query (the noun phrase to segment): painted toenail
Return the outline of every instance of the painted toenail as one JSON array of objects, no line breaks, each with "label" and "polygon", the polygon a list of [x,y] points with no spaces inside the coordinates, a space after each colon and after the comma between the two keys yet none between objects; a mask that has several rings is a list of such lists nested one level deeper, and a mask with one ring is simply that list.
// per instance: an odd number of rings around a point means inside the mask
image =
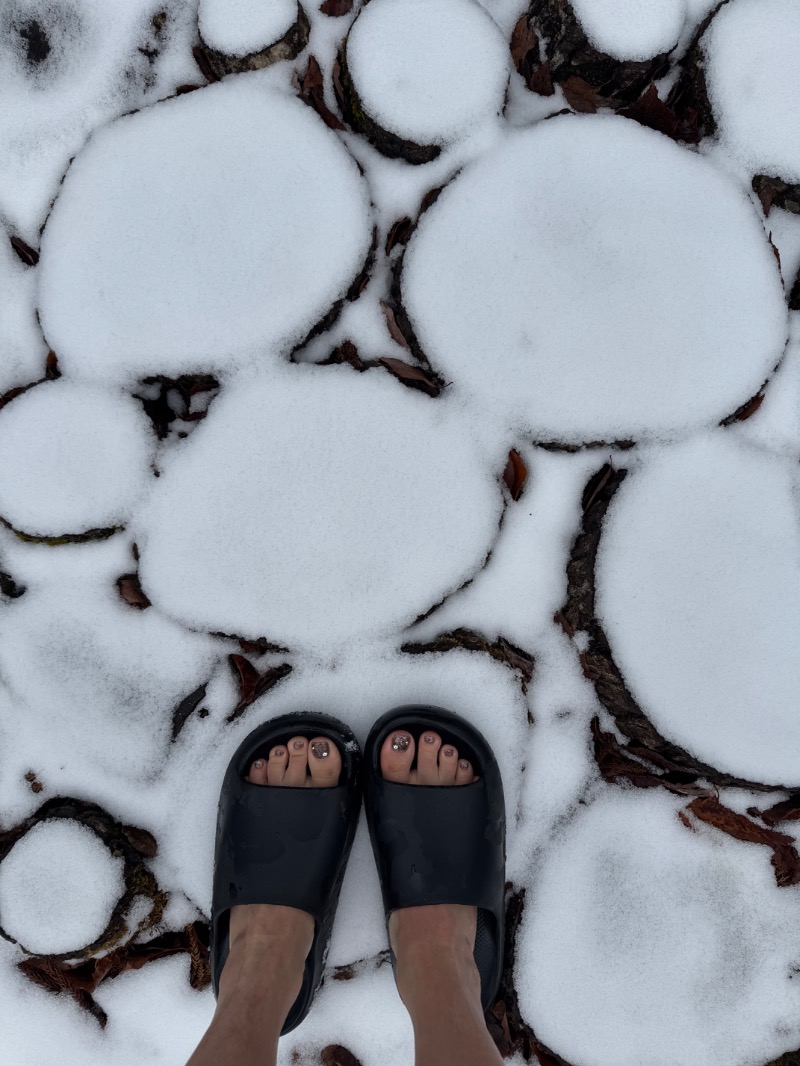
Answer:
[{"label": "painted toenail", "polygon": [[461,769],[465,770],[469,769],[469,762],[466,760],[460,760],[459,765]]},{"label": "painted toenail", "polygon": [[454,753],[454,749],[452,748],[445,748],[443,751],[443,755],[446,757],[452,757]]},{"label": "painted toenail", "polygon": [[432,735],[426,734],[423,738],[425,743],[430,744],[435,743],[436,738]]},{"label": "painted toenail", "polygon": [[272,753],[276,757],[281,757],[284,755],[284,751],[282,748],[278,748]]},{"label": "painted toenail", "polygon": [[263,767],[264,765],[264,761],[263,759],[259,759],[254,762],[254,767],[259,769]]},{"label": "painted toenail", "polygon": [[311,750],[314,757],[318,759],[323,759],[329,756],[330,749],[327,741],[322,741],[311,744]]},{"label": "painted toenail", "polygon": [[395,734],[392,739],[392,747],[394,751],[404,752],[409,748],[410,742],[410,737],[402,734]]},{"label": "painted toenail", "polygon": [[293,741],[293,748],[298,751],[302,749],[305,745],[303,740],[297,740]]}]

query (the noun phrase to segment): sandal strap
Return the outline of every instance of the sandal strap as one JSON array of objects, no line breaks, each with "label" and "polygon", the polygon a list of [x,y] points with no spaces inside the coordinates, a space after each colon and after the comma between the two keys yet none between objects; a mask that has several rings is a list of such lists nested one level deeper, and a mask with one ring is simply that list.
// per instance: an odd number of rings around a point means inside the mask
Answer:
[{"label": "sandal strap", "polygon": [[271,904],[295,907],[312,914],[318,924],[322,922],[329,903],[330,894],[339,877],[352,824],[352,792],[344,785],[328,788],[263,787],[239,779],[231,782],[221,799],[217,829],[217,863],[214,882],[214,898],[220,911],[241,904]]},{"label": "sandal strap", "polygon": [[502,791],[499,775],[490,774],[469,785],[448,787],[398,784],[371,775],[367,785],[367,810],[370,814],[372,846],[379,872],[386,915],[403,907],[450,903],[474,906],[496,913],[503,906],[505,824]]}]

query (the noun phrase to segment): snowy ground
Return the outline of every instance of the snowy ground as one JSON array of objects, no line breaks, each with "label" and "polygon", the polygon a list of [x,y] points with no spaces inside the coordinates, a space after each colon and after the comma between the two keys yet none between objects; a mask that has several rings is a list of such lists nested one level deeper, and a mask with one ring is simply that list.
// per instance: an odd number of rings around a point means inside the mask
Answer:
[{"label": "snowy ground", "polygon": [[[405,701],[447,705],[477,724],[494,746],[504,775],[508,816],[508,953],[503,985],[488,1022],[502,1052],[514,1066],[789,1066],[800,1061],[800,668],[800,139],[796,136],[800,15],[795,0],[731,0],[717,9],[707,0],[533,0],[325,0],[320,8],[202,1],[12,0],[0,9],[0,973],[4,1065],[182,1066],[214,1013],[207,958],[214,826],[220,782],[234,748],[259,723],[289,710],[318,709],[344,717],[363,741],[375,717]],[[308,1020],[281,1043],[281,1066],[411,1066],[412,1032],[393,985],[376,875],[362,824],[347,872],[323,985]]]}]

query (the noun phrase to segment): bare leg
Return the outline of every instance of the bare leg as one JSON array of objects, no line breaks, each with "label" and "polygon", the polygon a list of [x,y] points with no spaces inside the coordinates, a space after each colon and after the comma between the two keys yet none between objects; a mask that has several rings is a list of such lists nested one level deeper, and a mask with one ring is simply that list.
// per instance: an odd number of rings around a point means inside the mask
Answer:
[{"label": "bare leg", "polygon": [[[305,960],[313,942],[314,921],[312,916],[296,908],[266,905],[245,905],[232,908],[230,923],[230,951],[220,978],[220,987],[215,1013],[209,1028],[186,1066],[275,1066],[280,1030],[301,988]],[[251,766],[247,779],[260,786],[331,787],[337,783],[341,770],[341,756],[336,746],[319,737],[311,742],[297,736],[287,746],[273,748],[267,761],[259,760]]]},{"label": "bare leg", "polygon": [[[475,908],[458,905],[438,905],[402,909],[392,913],[389,924],[389,934],[397,962],[397,985],[402,999],[410,1015],[415,1035],[415,1066],[502,1066],[502,1059],[487,1030],[481,1006],[480,977],[473,958],[477,913]],[[381,751],[381,769],[387,779],[410,784],[447,785],[470,783],[474,778],[472,767],[450,746],[442,747],[438,734],[428,733],[421,738],[417,770],[410,770],[414,752],[414,738],[401,734],[388,738]]]}]

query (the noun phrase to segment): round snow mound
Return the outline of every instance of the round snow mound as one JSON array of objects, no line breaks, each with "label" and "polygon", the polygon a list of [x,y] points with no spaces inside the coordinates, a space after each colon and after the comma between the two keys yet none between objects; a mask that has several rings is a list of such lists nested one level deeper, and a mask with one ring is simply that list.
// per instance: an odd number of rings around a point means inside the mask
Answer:
[{"label": "round snow mound", "polygon": [[435,367],[503,423],[531,430],[538,439],[570,442],[657,437],[717,422],[757,392],[780,358],[787,336],[787,309],[779,271],[758,216],[744,191],[708,162],[653,131],[617,116],[566,116],[509,135],[505,145],[463,171],[423,216],[405,255],[401,296],[420,344]]},{"label": "round snow mound", "polygon": [[509,49],[494,20],[473,0],[371,0],[357,16],[347,40],[347,66],[355,89],[366,112],[385,130],[418,144],[443,144],[456,139],[502,110],[510,69]]},{"label": "round snow mound", "polygon": [[198,11],[198,20],[200,35],[207,46],[227,55],[244,56],[258,51],[280,40],[296,20],[298,13],[297,0],[233,0],[200,0]]},{"label": "round snow mound", "polygon": [[43,383],[20,395],[0,411],[0,515],[18,531],[37,536],[57,536],[122,525],[147,486],[155,444],[152,428],[140,404],[130,397],[92,386],[62,381]]},{"label": "round snow mound", "polygon": [[665,1066],[692,1062],[706,1066],[748,1066],[769,1061],[796,1047],[800,1039],[800,985],[794,973],[800,951],[800,896],[796,888],[777,888],[766,847],[736,841],[709,827],[692,832],[676,817],[682,802],[662,793],[613,790],[582,810],[544,860],[532,890],[528,891],[517,949],[516,983],[522,1015],[534,1025],[538,1039],[569,1062],[589,1066]]},{"label": "round snow mound", "polygon": [[596,566],[596,611],[630,691],[659,732],[716,768],[753,781],[800,786],[800,720],[796,712],[800,687],[800,525],[797,518],[800,481],[796,462],[742,445],[720,431],[650,457],[625,480],[612,501],[605,520]]},{"label": "round snow mound", "polygon": [[126,380],[157,373],[169,375],[234,366],[273,347],[291,348],[345,292],[364,262],[371,239],[371,213],[365,182],[342,144],[311,109],[292,96],[268,87],[260,73],[242,75],[125,117],[98,131],[70,167],[46,227],[41,246],[40,315],[45,334],[69,372]]},{"label": "round snow mound", "polygon": [[112,856],[108,849],[90,829],[72,820],[52,819],[38,823],[16,843],[0,865],[0,911],[4,930],[32,952],[58,954],[79,949],[95,941],[107,927],[114,907],[124,891],[123,860]]},{"label": "round snow mound", "polygon": [[408,623],[479,569],[497,530],[502,504],[498,482],[459,420],[447,417],[441,406],[374,373],[362,375],[308,370],[230,387],[215,403],[209,415],[160,478],[137,531],[142,586],[154,603],[191,627],[254,637],[261,635],[295,646],[330,647],[362,635],[378,636]]},{"label": "round snow mound", "polygon": [[779,176],[788,182],[800,182],[800,62],[800,7],[795,0],[736,0],[720,8],[703,38],[707,87],[722,143],[752,172]]},{"label": "round snow mound", "polygon": [[686,16],[686,0],[571,0],[573,10],[591,44],[601,52],[623,61],[642,61],[670,51],[677,44]]}]

